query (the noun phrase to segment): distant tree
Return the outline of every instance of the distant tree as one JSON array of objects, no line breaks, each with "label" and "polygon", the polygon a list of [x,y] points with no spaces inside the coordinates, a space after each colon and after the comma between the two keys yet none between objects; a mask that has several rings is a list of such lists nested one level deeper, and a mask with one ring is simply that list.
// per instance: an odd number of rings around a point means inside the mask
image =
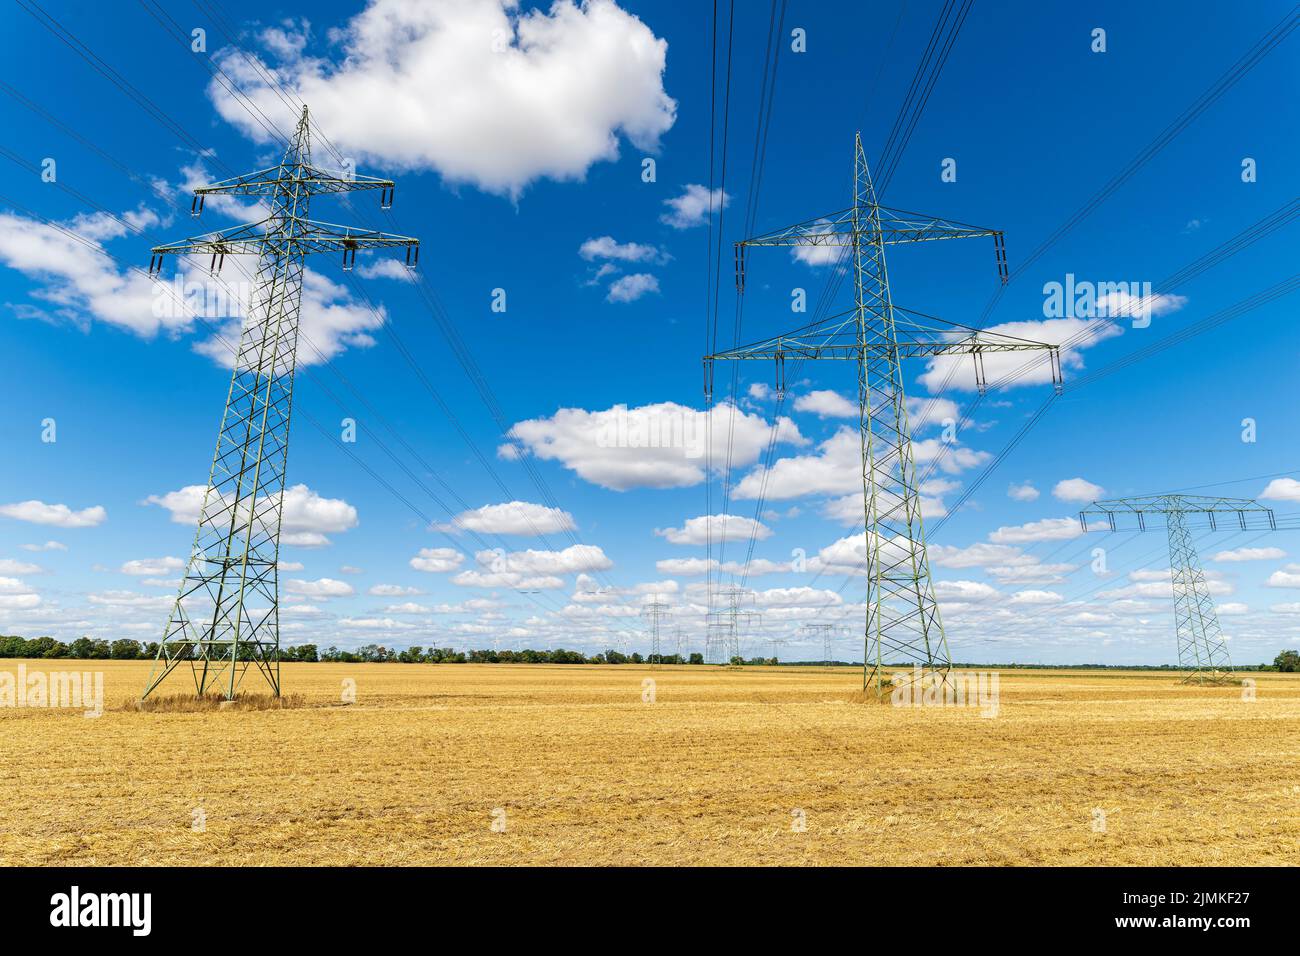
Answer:
[{"label": "distant tree", "polygon": [[120,639],[112,642],[110,649],[110,655],[112,659],[132,660],[140,658],[143,649],[138,641],[127,639]]},{"label": "distant tree", "polygon": [[68,657],[79,659],[89,659],[93,657],[94,642],[88,637],[83,636],[74,640],[69,647]]},{"label": "distant tree", "polygon": [[704,657],[702,653],[694,652],[689,654],[689,659],[688,663],[692,665],[702,665],[704,662]]},{"label": "distant tree", "polygon": [[1274,665],[1280,672],[1292,673],[1300,670],[1300,653],[1295,650],[1285,650],[1275,658]]}]

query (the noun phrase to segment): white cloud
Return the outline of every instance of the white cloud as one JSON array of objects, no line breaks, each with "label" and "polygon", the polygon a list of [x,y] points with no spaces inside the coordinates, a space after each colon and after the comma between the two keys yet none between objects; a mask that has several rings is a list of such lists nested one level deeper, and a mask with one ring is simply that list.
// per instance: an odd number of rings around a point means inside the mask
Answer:
[{"label": "white cloud", "polygon": [[941,601],[948,602],[976,602],[989,600],[1003,595],[987,583],[961,580],[955,581],[935,581],[934,586],[936,598]]},{"label": "white cloud", "polygon": [[184,570],[185,562],[178,558],[169,556],[158,558],[129,560],[120,567],[120,573],[135,576],[159,577],[174,571]]},{"label": "white cloud", "polygon": [[[766,497],[772,501],[812,494],[841,494],[852,491],[861,491],[862,481],[861,439],[857,428],[843,425],[836,433],[819,445],[816,453],[778,459],[767,473]],[[914,458],[918,464],[925,464],[944,454],[938,469],[950,475],[980,464],[991,457],[989,453],[951,444],[945,445],[933,439],[913,441]],[[764,468],[759,466],[743,477],[734,490],[736,499],[755,499],[764,488]]]},{"label": "white cloud", "polygon": [[376,596],[387,596],[391,597],[420,595],[424,593],[421,589],[414,587],[406,587],[398,585],[388,584],[377,584],[368,589],[368,594]]},{"label": "white cloud", "polygon": [[610,284],[606,297],[609,302],[626,303],[635,301],[648,293],[659,293],[659,284],[657,278],[651,274],[643,273],[636,273],[620,277]]},{"label": "white cloud", "polygon": [[443,573],[453,571],[460,567],[464,560],[464,555],[452,548],[422,548],[417,555],[410,559],[409,564],[415,570],[433,573]]},{"label": "white cloud", "polygon": [[106,214],[84,216],[61,226],[87,239],[86,245],[51,225],[14,214],[0,213],[0,262],[44,284],[31,294],[54,310],[50,313],[29,307],[21,312],[52,320],[65,320],[85,329],[93,318],[145,337],[155,336],[159,331],[187,328],[193,319],[170,309],[155,309],[154,283],[141,273],[122,271],[99,243],[123,235],[127,231]]},{"label": "white cloud", "polygon": [[39,545],[35,544],[25,544],[21,546],[25,551],[34,552],[67,551],[66,545],[56,541],[51,540]]},{"label": "white cloud", "polygon": [[513,501],[508,503],[488,505],[458,514],[446,528],[466,530],[482,533],[522,535],[539,535],[572,530],[577,527],[571,514],[561,509],[523,501]]},{"label": "white cloud", "polygon": [[0,577],[0,610],[29,610],[42,604],[40,595],[21,580],[16,578],[8,577]]},{"label": "white cloud", "polygon": [[285,582],[284,589],[288,594],[321,600],[337,597],[345,597],[355,594],[354,588],[346,582],[328,578],[321,578],[316,580],[290,579]]},{"label": "white cloud", "polygon": [[1059,593],[1045,590],[1023,590],[1012,595],[1010,603],[1018,605],[1045,605],[1061,603],[1064,599]]},{"label": "white cloud", "polygon": [[39,565],[32,563],[19,561],[11,559],[0,559],[0,575],[40,574],[45,570]]},{"label": "white cloud", "polygon": [[1051,540],[1067,540],[1080,536],[1083,532],[1078,520],[1073,518],[1048,518],[1018,526],[1006,526],[1000,527],[989,535],[989,541],[999,544],[1011,544]]},{"label": "white cloud", "polygon": [[1300,502],[1300,481],[1290,478],[1278,478],[1272,480],[1258,497],[1265,500],[1278,500]]},{"label": "white cloud", "polygon": [[1037,500],[1040,496],[1040,492],[1029,482],[1027,481],[1019,485],[1013,484],[1008,487],[1007,495],[1013,500],[1024,502],[1031,502]]},{"label": "white cloud", "polygon": [[476,554],[476,562],[494,572],[551,575],[605,570],[612,567],[613,563],[597,545],[577,544],[559,551],[530,549],[512,552],[498,551],[481,551]]},{"label": "white cloud", "polygon": [[[302,483],[287,488],[284,494],[281,533],[282,544],[304,547],[320,547],[330,543],[325,534],[345,531],[357,525],[357,509],[342,499],[325,498]],[[143,503],[159,505],[170,512],[172,521],[179,524],[190,525],[197,523],[206,491],[204,485],[190,485],[166,494],[148,496]]]},{"label": "white cloud", "polygon": [[656,568],[660,573],[683,576],[692,576],[701,575],[718,568],[719,562],[712,558],[707,559],[695,557],[689,558],[673,558],[656,561]]},{"label": "white cloud", "polygon": [[1281,569],[1273,572],[1265,582],[1267,586],[1278,588],[1300,588],[1300,564],[1288,564]]},{"label": "white cloud", "polygon": [[613,237],[606,235],[585,240],[579,248],[579,256],[588,261],[606,259],[627,262],[640,262],[663,263],[668,257],[654,245],[642,244],[633,242],[619,243]]},{"label": "white cloud", "polygon": [[1217,611],[1220,616],[1238,616],[1243,615],[1249,612],[1249,606],[1243,603],[1231,602],[1217,605]]},{"label": "white cloud", "polygon": [[[344,154],[398,169],[434,169],[450,182],[470,183],[486,191],[517,196],[534,179],[581,180],[593,163],[617,158],[621,132],[641,151],[652,151],[675,120],[676,103],[662,89],[667,47],[641,21],[608,0],[593,0],[580,6],[561,0],[546,10],[521,11],[508,0],[460,0],[438,3],[375,0],[330,37],[340,52],[336,62],[307,53],[302,27],[261,34],[277,79],[311,107],[314,119]],[[290,129],[297,118],[265,77],[236,50],[222,49],[214,59],[275,127]],[[221,116],[261,143],[271,138],[250,111],[214,79],[208,91]]]},{"label": "white cloud", "polygon": [[732,197],[720,188],[716,188],[711,192],[707,187],[697,184],[687,184],[681,195],[664,200],[670,211],[661,216],[660,221],[677,229],[684,229],[706,224],[710,214],[710,207],[714,214],[730,205]]},{"label": "white cloud", "polygon": [[859,406],[836,392],[829,390],[818,390],[796,397],[794,404],[795,411],[805,411],[814,413],[821,417],[857,418],[859,414]]},{"label": "white cloud", "polygon": [[671,402],[630,408],[621,404],[600,412],[564,407],[550,417],[516,423],[507,435],[516,444],[503,446],[518,455],[523,449],[545,460],[556,460],[590,483],[621,492],[636,487],[671,488],[695,485],[705,478],[707,418],[711,414],[713,457],[717,469],[727,460],[729,425],[734,410],[734,427],[730,430],[732,467],[742,467],[755,461],[767,447],[773,428],[777,429],[777,441],[801,445],[808,443],[791,420],[783,416],[772,426],[760,415],[747,413],[725,402],[714,406],[709,414]]},{"label": "white cloud", "polygon": [[1221,551],[1213,555],[1211,560],[1219,562],[1244,562],[1248,561],[1280,559],[1286,557],[1286,552],[1279,548],[1271,547],[1254,548],[1248,547],[1237,548],[1237,549]]},{"label": "white cloud", "polygon": [[105,508],[101,506],[93,506],[77,511],[64,504],[50,504],[37,500],[29,500],[12,504],[0,505],[0,515],[31,523],[67,528],[97,527],[108,517]]},{"label": "white cloud", "polygon": [[681,528],[655,529],[654,533],[674,544],[683,545],[704,545],[709,539],[709,531],[714,542],[748,540],[752,535],[758,540],[766,539],[773,533],[770,528],[752,518],[723,514],[700,516],[688,519]]},{"label": "white cloud", "polygon": [[1053,496],[1062,501],[1088,504],[1102,497],[1106,489],[1079,477],[1058,481],[1052,491]]},{"label": "white cloud", "polygon": [[[350,289],[309,268],[304,268],[299,331],[301,340],[297,361],[298,366],[315,365],[333,358],[349,348],[366,348],[376,344],[372,333],[382,327],[388,317],[384,306],[353,299]],[[226,368],[233,367],[243,320],[235,318],[222,323],[216,334],[200,340],[194,344],[194,350]]]},{"label": "white cloud", "polygon": [[394,257],[381,254],[366,261],[358,263],[356,270],[359,275],[365,278],[383,278],[405,282],[416,282],[416,273],[406,266],[404,262]]}]

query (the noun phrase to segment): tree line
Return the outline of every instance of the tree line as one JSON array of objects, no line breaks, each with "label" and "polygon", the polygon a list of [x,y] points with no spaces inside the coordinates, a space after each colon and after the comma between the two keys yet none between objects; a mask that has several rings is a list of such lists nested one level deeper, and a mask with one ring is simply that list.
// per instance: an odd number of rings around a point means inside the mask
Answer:
[{"label": "tree line", "polygon": [[[703,665],[706,661],[701,653],[661,655],[624,654],[612,648],[589,656],[575,650],[507,650],[485,649],[458,651],[452,648],[428,648],[413,646],[400,650],[373,644],[354,650],[342,650],[332,646],[321,652],[315,643],[280,647],[279,658],[282,662],[405,663],[642,664],[678,664]],[[66,643],[47,637],[28,638],[0,635],[0,658],[114,660],[154,659],[157,655],[158,643],[122,639],[111,641],[82,637]],[[1300,651],[1284,650],[1270,664],[1238,665],[1237,670],[1300,672]],[[778,659],[758,657],[748,659],[732,657],[731,665],[778,665]],[[1177,669],[1176,665],[1163,665],[1121,669]],[[1061,665],[1012,665],[1019,667],[1057,667]],[[1073,667],[1104,666],[1108,665],[1069,665]],[[953,665],[959,667],[988,666],[984,665]],[[247,652],[243,651],[240,658],[249,659]]]},{"label": "tree line", "polygon": [[[353,650],[342,650],[332,646],[321,652],[315,643],[280,647],[279,659],[284,662],[413,663],[643,664],[648,663],[679,664],[704,664],[703,654],[693,653],[688,656],[625,654],[612,649],[592,655],[567,649],[521,650],[482,649],[461,651],[450,648],[428,648],[413,646],[400,650],[372,644]],[[157,655],[159,643],[122,639],[111,641],[81,637],[66,644],[50,637],[26,638],[15,635],[0,635],[0,658],[107,660],[154,659]],[[759,658],[746,661],[736,658],[731,663],[767,664],[775,660]],[[241,658],[248,659],[248,651],[241,649]]]}]

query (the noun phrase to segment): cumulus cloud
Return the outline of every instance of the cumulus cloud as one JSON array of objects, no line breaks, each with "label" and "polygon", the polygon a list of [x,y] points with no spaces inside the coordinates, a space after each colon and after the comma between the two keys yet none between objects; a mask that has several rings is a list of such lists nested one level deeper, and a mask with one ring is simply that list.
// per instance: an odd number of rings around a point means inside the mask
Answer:
[{"label": "cumulus cloud", "polygon": [[0,577],[0,610],[12,611],[29,610],[41,605],[41,596],[20,579],[9,577]]},{"label": "cumulus cloud", "polygon": [[523,535],[541,535],[572,530],[577,527],[571,514],[561,509],[517,500],[506,503],[489,505],[463,512],[455,517],[449,525],[439,526],[444,530],[467,530],[481,533]]},{"label": "cumulus cloud", "polygon": [[620,243],[610,236],[590,238],[583,242],[579,249],[580,256],[589,262],[602,259],[626,262],[641,262],[662,263],[670,257],[653,245],[632,242]]},{"label": "cumulus cloud", "polygon": [[287,594],[321,600],[325,600],[334,597],[345,597],[355,594],[354,588],[346,582],[328,578],[321,578],[316,580],[290,579],[285,582],[284,587]]},{"label": "cumulus cloud", "polygon": [[763,416],[746,412],[727,403],[717,405],[708,413],[670,402],[630,408],[622,404],[600,412],[573,408],[560,409],[552,417],[522,421],[513,426],[507,436],[512,441],[497,452],[504,457],[528,452],[542,459],[557,461],[590,483],[618,491],[641,487],[664,488],[687,487],[702,482],[705,476],[707,416],[711,416],[714,465],[720,469],[727,459],[729,424],[734,413],[734,426],[731,430],[731,461],[734,468],[752,464],[767,447],[775,427],[777,441],[799,445],[808,444],[790,418],[782,417],[770,425]]},{"label": "cumulus cloud", "polygon": [[119,567],[120,573],[133,576],[154,577],[165,575],[171,572],[185,569],[185,562],[176,557],[166,556],[168,557],[129,560]]},{"label": "cumulus cloud", "polygon": [[660,217],[660,221],[676,229],[685,229],[706,224],[711,210],[715,214],[729,205],[732,197],[720,188],[716,188],[711,193],[707,187],[697,184],[687,184],[680,196],[665,199],[664,203],[670,210]]},{"label": "cumulus cloud", "polygon": [[994,543],[1003,544],[1011,544],[1053,540],[1068,540],[1083,534],[1079,521],[1073,518],[1048,518],[1018,526],[1006,526],[1000,527],[989,535],[989,540]]},{"label": "cumulus cloud", "polygon": [[1027,481],[1018,485],[1014,483],[1008,487],[1007,495],[1013,500],[1024,502],[1031,502],[1037,500],[1040,496],[1040,492],[1029,482]]},{"label": "cumulus cloud", "polygon": [[1058,481],[1052,491],[1053,496],[1059,500],[1067,502],[1088,504],[1102,497],[1106,491],[1103,487],[1079,477]]},{"label": "cumulus cloud", "polygon": [[660,287],[656,277],[647,273],[634,273],[619,278],[612,282],[608,289],[606,299],[612,303],[627,303],[635,301],[645,295],[651,293],[658,293]]},{"label": "cumulus cloud", "polygon": [[1273,572],[1265,582],[1267,586],[1278,588],[1300,588],[1300,564],[1288,564],[1281,569]]},{"label": "cumulus cloud", "polygon": [[[766,471],[761,465],[745,475],[735,488],[734,496],[739,499],[759,498],[766,484],[766,497],[771,501],[811,494],[841,494],[852,491],[861,491],[862,481],[861,439],[857,428],[843,426],[831,437],[819,445],[815,453],[779,459]],[[953,444],[945,444],[933,439],[912,442],[915,462],[924,465],[943,455],[938,468],[948,474],[955,474],[964,469],[979,465],[991,457],[988,453]]]},{"label": "cumulus cloud", "polygon": [[856,418],[859,414],[859,408],[856,402],[852,402],[837,392],[829,390],[818,390],[796,397],[794,404],[795,411],[808,411],[823,417]]},{"label": "cumulus cloud", "polygon": [[1267,500],[1278,500],[1300,502],[1300,481],[1290,478],[1278,478],[1270,481],[1264,490],[1258,497]]},{"label": "cumulus cloud", "polygon": [[68,551],[67,546],[57,541],[50,540],[40,544],[25,544],[21,546],[24,551],[35,552]]},{"label": "cumulus cloud", "polygon": [[1279,548],[1273,547],[1264,547],[1258,548],[1243,547],[1235,549],[1220,551],[1213,555],[1211,560],[1218,562],[1242,562],[1260,560],[1280,559],[1286,557],[1286,552]]},{"label": "cumulus cloud", "polygon": [[[226,275],[213,278],[180,273],[169,280],[155,280],[117,264],[101,244],[126,234],[126,227],[105,213],[83,216],[57,226],[16,215],[0,213],[0,262],[37,282],[31,296],[42,304],[13,306],[19,315],[67,322],[85,330],[98,321],[147,338],[190,331],[201,316],[208,326],[217,326],[216,334],[195,341],[194,349],[226,367],[231,367],[247,305],[242,295],[247,286],[236,271],[253,272],[252,257],[229,257]],[[300,349],[299,365],[317,364],[351,347],[367,347],[375,342],[370,334],[387,320],[384,307],[357,302],[347,289],[319,273],[305,269],[299,334],[316,348]],[[153,222],[157,214],[144,210],[122,216],[126,221]]]},{"label": "cumulus cloud", "polygon": [[[281,527],[281,543],[303,547],[319,547],[329,544],[328,533],[344,532],[357,525],[357,509],[342,499],[325,498],[304,484],[289,487],[284,493]],[[166,494],[148,496],[143,503],[158,505],[169,511],[173,522],[188,525],[195,524],[198,520],[206,491],[204,485],[190,485]]]},{"label": "cumulus cloud", "polygon": [[368,589],[368,594],[376,596],[387,596],[391,597],[420,595],[424,593],[421,589],[415,587],[411,587],[389,584],[377,584]]},{"label": "cumulus cloud", "polygon": [[455,570],[460,567],[464,560],[464,555],[452,548],[422,548],[418,554],[410,559],[409,565],[416,570],[433,573],[443,573]]},{"label": "cumulus cloud", "polygon": [[0,505],[0,515],[29,523],[67,528],[78,528],[95,527],[103,523],[107,516],[106,510],[101,506],[88,507],[77,511],[64,504],[50,504],[37,500],[28,500],[22,502]]},{"label": "cumulus cloud", "polygon": [[710,516],[700,516],[688,519],[681,528],[656,529],[654,533],[674,544],[685,545],[704,545],[709,539],[709,531],[714,542],[741,540],[749,540],[751,535],[760,540],[770,537],[772,530],[753,518],[724,514]]},{"label": "cumulus cloud", "polygon": [[[470,184],[489,192],[516,196],[535,179],[581,180],[594,163],[618,158],[620,134],[640,150],[652,151],[675,120],[676,104],[662,88],[668,44],[611,0],[591,0],[580,5],[560,0],[546,10],[521,11],[512,0],[450,0],[441,3],[371,0],[367,8],[329,35],[339,52],[335,59],[310,54],[306,25],[282,26],[261,34],[263,64],[253,65],[237,49],[220,49],[213,59],[276,127],[290,129],[297,118],[259,67],[273,70],[278,80],[312,108],[313,118],[345,155],[399,169],[436,170],[448,182]],[[221,116],[258,142],[267,142],[271,136],[240,100],[214,79],[207,91]]]}]

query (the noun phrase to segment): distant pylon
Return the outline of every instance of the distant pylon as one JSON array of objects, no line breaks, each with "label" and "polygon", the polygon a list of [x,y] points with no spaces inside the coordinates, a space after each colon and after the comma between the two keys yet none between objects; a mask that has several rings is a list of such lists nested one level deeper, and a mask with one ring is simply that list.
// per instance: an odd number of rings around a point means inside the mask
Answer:
[{"label": "distant pylon", "polygon": [[672,606],[658,600],[658,595],[655,595],[655,599],[645,604],[642,609],[642,616],[647,618],[651,622],[652,644],[649,663],[652,669],[657,667],[662,661],[660,627],[661,620],[668,615]]},{"label": "distant pylon", "polygon": [[832,641],[839,626],[833,623],[807,623],[801,629],[811,634],[814,638],[819,635],[822,639],[823,649],[823,664],[828,667],[833,661]]},{"label": "distant pylon", "polygon": [[883,207],[877,201],[859,133],[855,140],[853,203],[847,209],[736,243],[736,282],[741,294],[745,286],[745,249],[756,246],[845,247],[851,250],[855,301],[850,310],[778,337],[704,357],[706,394],[711,399],[714,360],[774,359],[778,394],[785,393],[785,358],[850,360],[856,363],[864,501],[865,565],[867,584],[863,687],[875,681],[877,694],[882,692],[885,666],[915,663],[946,676],[952,666],[936,600],[925,546],[921,493],[916,473],[901,361],[908,357],[972,356],[978,391],[986,390],[983,355],[997,352],[1046,351],[1050,354],[1053,382],[1061,388],[1059,347],[975,329],[893,305],[885,259],[885,245],[978,237],[994,238],[999,275],[1005,284],[1007,277],[1005,250],[1001,231]]},{"label": "distant pylon", "polygon": [[709,612],[706,624],[706,662],[726,664],[741,656],[740,641],[740,621],[744,621],[747,627],[756,621],[761,625],[762,613],[745,606],[755,601],[754,591],[733,584],[719,594],[726,602],[722,608]]},{"label": "distant pylon", "polygon": [[240,339],[193,548],[143,695],[147,696],[182,662],[190,662],[197,695],[216,690],[232,699],[250,663],[257,667],[276,696],[280,695],[278,605],[278,558],[305,255],[318,252],[341,252],[344,270],[352,268],[358,249],[405,248],[408,267],[418,263],[419,240],[309,220],[309,200],[316,194],[379,189],[382,207],[391,205],[393,181],[326,171],[311,164],[308,112],[305,106],[280,165],[196,189],[191,213],[200,215],[207,195],[259,196],[269,209],[268,218],[152,249],[150,272],[157,275],[167,255],[206,254],[215,273],[228,255],[258,255],[258,268]]},{"label": "distant pylon", "polygon": [[1118,529],[1117,517],[1133,516],[1140,531],[1146,531],[1146,515],[1161,515],[1165,517],[1169,546],[1177,647],[1180,668],[1187,671],[1183,683],[1225,683],[1233,678],[1233,670],[1229,654],[1187,521],[1188,516],[1206,516],[1210,530],[1217,530],[1216,515],[1235,515],[1242,530],[1247,530],[1247,515],[1263,515],[1271,531],[1277,528],[1272,510],[1251,499],[1223,498],[1170,494],[1097,501],[1079,513],[1081,526],[1087,532],[1089,515],[1107,518],[1110,532]]}]

